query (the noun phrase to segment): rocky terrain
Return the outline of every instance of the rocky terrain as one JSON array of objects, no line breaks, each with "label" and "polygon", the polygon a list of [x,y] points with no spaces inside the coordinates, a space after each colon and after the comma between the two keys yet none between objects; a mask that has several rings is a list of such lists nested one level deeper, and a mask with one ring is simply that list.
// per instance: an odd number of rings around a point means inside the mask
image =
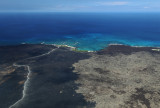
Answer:
[{"label": "rocky terrain", "polygon": [[118,45],[120,46],[111,46],[103,50],[97,52],[91,55],[90,59],[81,60],[73,65],[75,69],[74,70],[79,76],[78,80],[74,82],[80,85],[76,92],[78,93],[82,93],[87,101],[96,102],[96,108],[160,108],[160,53],[156,50],[152,48],[134,47],[124,46]]},{"label": "rocky terrain", "polygon": [[147,47],[133,47],[121,45],[112,45],[102,50],[95,52],[87,52],[74,50],[69,47],[39,44],[35,45],[29,44],[24,45],[10,46],[1,46],[0,49],[0,108],[160,108],[160,52],[159,48]]}]

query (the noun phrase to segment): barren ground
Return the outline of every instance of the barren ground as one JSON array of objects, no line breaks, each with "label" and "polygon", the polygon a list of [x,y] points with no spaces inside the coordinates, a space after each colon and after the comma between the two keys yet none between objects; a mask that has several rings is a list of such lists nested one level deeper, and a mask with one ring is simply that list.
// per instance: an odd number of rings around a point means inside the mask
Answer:
[{"label": "barren ground", "polygon": [[108,50],[101,51],[92,55],[89,59],[81,60],[73,65],[75,67],[74,72],[75,72],[80,75],[78,80],[74,82],[80,85],[78,89],[75,91],[78,93],[82,93],[87,101],[94,102],[96,102],[96,108],[160,108],[160,55],[157,51],[157,53],[151,52],[153,51],[148,49],[146,50],[136,50],[133,48],[134,49],[126,53],[124,49],[116,50],[115,49],[113,53],[107,52]]}]

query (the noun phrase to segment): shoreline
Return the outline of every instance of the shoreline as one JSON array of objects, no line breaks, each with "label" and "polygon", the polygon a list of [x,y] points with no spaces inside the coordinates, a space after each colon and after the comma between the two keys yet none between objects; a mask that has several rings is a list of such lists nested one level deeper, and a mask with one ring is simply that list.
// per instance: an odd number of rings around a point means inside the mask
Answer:
[{"label": "shoreline", "polygon": [[153,50],[151,51],[156,51],[160,52],[160,45],[159,47],[157,46],[158,47],[154,46],[134,46],[122,44],[113,44],[115,43],[111,44],[113,43],[107,45],[106,43],[106,47],[102,48],[98,50],[93,51],[95,50],[81,50],[74,46],[72,46],[65,44],[60,45],[58,44],[47,44],[44,42],[40,42],[42,43],[34,43],[36,44],[32,43],[24,43],[12,45],[0,45],[0,47],[9,47],[14,46],[29,45],[52,45],[59,48],[62,47],[70,48],[72,50],[70,51],[84,52],[97,52],[105,49],[112,46],[125,46],[135,48],[150,48]]},{"label": "shoreline", "polygon": [[[155,85],[159,80],[159,65],[160,49],[155,47],[135,47],[124,45],[115,45],[110,44],[105,48],[101,50],[89,53],[88,51],[79,51],[74,47],[66,45],[47,44],[41,43],[43,44],[25,44],[14,46],[10,46],[0,47],[0,51],[2,56],[1,61],[1,65],[4,66],[2,72],[5,70],[6,73],[9,71],[8,67],[12,66],[13,70],[15,68],[17,69],[12,72],[18,72],[14,75],[10,74],[6,74],[7,80],[3,83],[6,85],[19,86],[18,83],[25,80],[24,74],[18,76],[20,72],[24,73],[32,71],[31,80],[30,85],[27,91],[26,99],[24,103],[16,100],[23,100],[23,96],[16,98],[10,96],[16,92],[9,94],[4,93],[4,97],[11,97],[10,98],[14,101],[6,103],[9,107],[11,105],[20,106],[17,108],[28,108],[30,104],[36,105],[36,108],[42,108],[44,107],[39,107],[36,101],[39,100],[46,102],[42,104],[45,105],[62,108],[64,108],[59,105],[63,104],[69,106],[74,106],[72,108],[77,108],[72,104],[74,100],[75,106],[89,106],[86,108],[90,108],[94,107],[99,108],[109,105],[112,107],[117,107],[120,105],[127,106],[131,106],[133,102],[138,106],[137,102],[141,102],[143,103],[147,101],[146,106],[152,106],[155,108],[158,103],[154,104],[154,100],[145,97],[149,94],[152,98],[159,99],[160,97],[155,92],[160,92],[156,89],[151,88],[157,85]],[[20,95],[23,90],[22,84],[21,87],[16,95]],[[21,68],[15,67],[11,65],[16,62]],[[64,104],[63,101],[70,99],[68,104]],[[3,90],[5,91],[9,90],[10,86]],[[49,98],[51,102],[44,101]],[[30,100],[35,101],[35,103],[30,103]],[[143,96],[146,98],[139,98],[139,96]],[[49,53],[55,49],[54,53]],[[20,79],[15,81],[15,77]],[[4,102],[9,101],[5,98]],[[146,77],[147,79],[150,82],[146,82]],[[47,55],[46,58],[42,56]],[[24,81],[24,87],[26,84]],[[38,88],[44,88],[42,89],[36,89]],[[59,84],[62,86],[57,86]],[[44,95],[43,93],[47,93]],[[136,98],[132,98],[136,96]]]}]

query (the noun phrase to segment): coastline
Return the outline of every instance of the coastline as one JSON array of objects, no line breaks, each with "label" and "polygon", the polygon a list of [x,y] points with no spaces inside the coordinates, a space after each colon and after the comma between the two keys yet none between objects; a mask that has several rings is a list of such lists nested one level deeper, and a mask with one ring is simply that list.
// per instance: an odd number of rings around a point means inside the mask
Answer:
[{"label": "coastline", "polygon": [[36,44],[32,43],[33,44],[28,43],[24,43],[13,45],[0,45],[0,47],[8,47],[13,46],[28,45],[51,45],[59,48],[60,47],[65,47],[69,48],[73,51],[82,52],[97,52],[101,50],[103,50],[111,46],[123,46],[121,47],[126,46],[133,48],[152,48],[153,51],[160,51],[160,47],[158,46],[134,46],[123,44],[113,44],[115,43],[111,44],[113,43],[107,45],[106,43],[106,47],[102,48],[98,50],[93,51],[95,50],[81,50],[74,46],[72,46],[65,44],[59,45],[61,44],[48,44],[44,42],[40,42],[42,43],[34,43]]},{"label": "coastline", "polygon": [[67,47],[71,49],[71,51],[84,52],[98,52],[102,50],[106,49],[113,46],[120,46],[124,47],[127,46],[125,47],[136,48],[147,48],[152,50],[153,51],[160,51],[160,47],[146,46],[133,46],[122,44],[110,44],[106,45],[106,47],[101,49],[97,51],[89,50],[80,50],[76,47],[67,45],[63,45],[53,44],[46,44],[43,42],[39,44],[49,45],[51,45],[55,46],[59,48],[60,47]]},{"label": "coastline", "polygon": [[[53,45],[46,45],[38,44],[34,45],[28,44],[23,45],[11,46],[6,46],[0,47],[0,55],[2,56],[1,60],[0,65],[3,68],[0,68],[0,72],[6,73],[4,75],[0,74],[0,87],[1,87],[0,92],[4,94],[3,98],[0,98],[1,102],[0,103],[2,108],[8,108],[9,106],[13,108],[29,108],[27,107],[34,108],[42,108],[49,106],[61,108],[63,108],[63,106],[66,106],[66,108],[74,108],[79,107],[90,106],[90,107],[94,106],[94,103],[86,102],[81,94],[76,93],[75,90],[76,89],[78,85],[73,81],[77,79],[78,78],[76,74],[72,72],[72,64],[82,59],[86,59],[90,56],[88,54],[80,53],[81,52],[72,51],[70,47],[63,46],[63,47],[59,46],[59,48]],[[10,91],[12,87],[16,88],[19,92],[14,92],[14,91],[7,94],[5,93]],[[12,73],[8,73],[9,70],[8,67],[17,68]],[[42,104],[44,105],[36,104],[39,99],[41,100],[45,99],[44,100]],[[20,80],[16,81],[15,81],[14,77],[18,77],[22,78]],[[19,76],[19,74],[20,73],[16,70],[19,69],[22,73],[26,73],[25,74],[20,74],[22,76]],[[19,82],[23,82],[20,88],[17,88],[19,85],[20,87]],[[53,50],[53,49],[57,49],[52,53],[47,53],[49,52]],[[21,67],[13,66],[15,62],[16,64]],[[45,88],[46,91],[43,91],[45,89],[37,89],[39,88]],[[32,104],[31,100],[36,102]],[[8,102],[8,98],[12,100]],[[9,96],[14,94],[14,97]],[[30,74],[27,74],[29,70]],[[47,81],[49,83],[43,83]],[[61,84],[58,87],[57,84]],[[41,98],[41,95],[43,95],[43,98]],[[18,73],[15,74],[15,72],[18,72]],[[7,87],[2,87],[2,86],[6,86]],[[23,88],[27,88],[28,89],[23,89]],[[45,92],[45,96],[44,97],[44,92]],[[12,52],[16,50],[16,52]],[[26,85],[26,83],[28,84],[30,85]],[[11,88],[10,86],[6,85],[11,85]],[[50,101],[49,103],[48,105],[48,101]],[[14,75],[11,74],[14,73]],[[25,90],[25,92],[22,91]],[[4,99],[5,96],[6,99]],[[68,102],[63,102],[66,101]]]},{"label": "coastline", "polygon": [[[70,108],[82,108],[85,106],[88,108],[94,108],[105,107],[106,105],[110,105],[109,107],[118,107],[120,103],[122,106],[127,107],[132,106],[133,102],[138,107],[137,101],[143,102],[140,105],[144,103],[147,107],[153,106],[151,108],[157,107],[156,105],[159,105],[159,102],[155,105],[153,100],[147,97],[143,99],[140,98],[139,95],[146,96],[149,94],[153,98],[160,99],[160,97],[155,93],[159,93],[159,87],[155,85],[154,81],[158,83],[159,71],[159,65],[160,49],[156,47],[135,47],[124,45],[112,45],[112,44],[101,50],[92,52],[88,51],[83,51],[79,50],[72,46],[64,45],[47,44],[41,43],[43,44],[24,44],[13,46],[0,46],[0,54],[3,58],[0,58],[0,66],[4,66],[0,68],[0,72],[6,73],[4,75],[0,74],[1,81],[0,86],[9,85],[18,87],[19,86],[17,94],[15,94],[18,98],[11,97],[9,98],[13,100],[9,103],[5,102],[9,99],[4,100],[0,99],[3,102],[8,104],[3,106],[7,106],[13,105],[17,100],[21,99],[22,90],[26,80],[26,73],[28,66],[31,66],[28,70],[32,71],[32,75],[30,77],[30,85],[26,92],[26,99],[24,103],[23,98],[20,102],[16,103],[17,107],[15,108],[28,108],[30,104],[36,105],[36,108],[40,108],[47,105],[62,108],[61,103]],[[9,90],[10,86],[6,86],[6,88],[3,88],[1,92]],[[42,106],[36,103],[39,100],[43,101]],[[49,97],[49,101],[52,101],[49,105],[47,101],[44,101]],[[21,67],[14,67],[13,64],[15,63]],[[14,81],[15,76],[21,79]],[[52,53],[47,53],[53,50],[53,49],[57,49]],[[64,101],[69,99],[70,102],[64,103]],[[23,81],[22,85],[18,85],[18,83]],[[116,102],[115,106],[112,106],[115,104],[107,104]],[[39,90],[36,88],[46,88]],[[9,95],[14,94],[12,91]],[[30,100],[34,101],[35,103],[32,103]],[[7,72],[11,70],[10,74]],[[44,54],[47,54],[44,58]],[[20,72],[25,74],[19,74]],[[150,88],[146,88],[147,85]],[[7,94],[4,93],[5,97]],[[46,93],[44,96],[44,92]],[[132,97],[136,96],[136,98]],[[145,81],[148,80],[149,82]]]}]

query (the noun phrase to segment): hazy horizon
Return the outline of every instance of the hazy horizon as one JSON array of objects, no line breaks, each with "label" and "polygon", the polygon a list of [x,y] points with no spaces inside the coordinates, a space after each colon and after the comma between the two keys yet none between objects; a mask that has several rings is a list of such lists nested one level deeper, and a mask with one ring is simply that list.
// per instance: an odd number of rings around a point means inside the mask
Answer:
[{"label": "hazy horizon", "polygon": [[154,0],[154,2],[149,0],[140,0],[142,1],[136,0],[75,0],[60,0],[62,1],[54,0],[45,0],[47,1],[39,0],[25,1],[19,0],[9,1],[11,0],[6,0],[4,1],[0,1],[0,12],[160,12],[160,6],[159,8],[160,1],[158,0]]}]

